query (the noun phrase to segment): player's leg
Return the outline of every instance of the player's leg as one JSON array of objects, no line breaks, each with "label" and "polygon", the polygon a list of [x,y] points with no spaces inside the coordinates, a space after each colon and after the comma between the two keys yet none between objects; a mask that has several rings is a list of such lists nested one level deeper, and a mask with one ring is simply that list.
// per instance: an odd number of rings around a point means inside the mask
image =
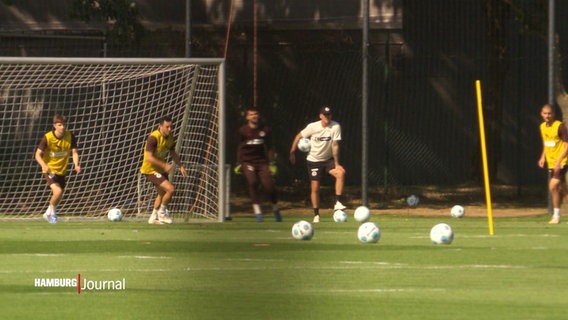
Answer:
[{"label": "player's leg", "polygon": [[343,205],[342,201],[345,179],[345,171],[342,167],[336,168],[332,160],[331,160],[333,168],[329,170],[329,174],[335,178],[335,201],[334,210],[343,210],[347,208]]},{"label": "player's leg", "polygon": [[308,172],[310,180],[310,195],[314,216],[313,222],[318,223],[320,219],[319,213],[320,197],[320,188],[322,173],[326,170],[322,163],[314,162],[307,161]]},{"label": "player's leg", "polygon": [[63,192],[65,185],[65,177],[51,174],[45,174],[46,179],[47,183],[51,190],[51,195],[48,207],[43,215],[44,219],[51,223],[57,223],[57,206],[60,202],[63,196]]},{"label": "player's leg", "polygon": [[560,210],[562,203],[563,198],[565,195],[566,174],[568,167],[564,165],[559,172],[552,173],[549,184],[549,190],[551,194],[553,210],[553,214],[552,218],[549,222],[549,224],[560,224]]},{"label": "player's leg", "polygon": [[159,221],[158,216],[158,212],[161,205],[164,193],[158,186],[155,186],[156,192],[157,194],[155,200],[154,199],[153,209],[148,221],[149,224],[163,224]]},{"label": "player's leg", "polygon": [[163,223],[170,224],[174,221],[170,217],[168,205],[172,198],[175,190],[174,185],[166,178],[158,187],[158,192],[161,196],[160,205],[159,205],[157,214],[158,216],[158,220]]},{"label": "player's leg", "polygon": [[270,172],[268,164],[264,164],[258,167],[258,176],[263,187],[263,188],[269,197],[271,202],[275,221],[281,222],[282,220],[277,203],[278,201],[278,196],[276,188],[274,179]]},{"label": "player's leg", "polygon": [[253,212],[258,222],[262,222],[263,220],[262,212],[260,204],[260,197],[258,193],[258,185],[259,183],[257,175],[257,167],[250,164],[243,164],[241,169],[247,181],[248,191],[252,204]]},{"label": "player's leg", "polygon": [[63,190],[60,186],[59,184],[51,184],[50,186],[52,193],[52,195],[50,199],[50,205],[52,205],[55,207],[59,204],[62,198],[63,194]]},{"label": "player's leg", "polygon": [[160,187],[164,181],[167,181],[167,176],[157,173],[155,174],[144,174],[145,178],[151,183],[153,184],[156,190],[157,195],[154,201],[153,210],[148,220],[148,224],[163,224],[159,219],[159,211],[164,201],[164,197],[166,193],[164,189]]},{"label": "player's leg", "polygon": [[311,180],[310,183],[310,190],[311,188],[310,196],[314,213],[314,217],[313,221],[314,223],[318,223],[320,218],[319,219],[319,214],[320,192],[320,181],[318,180]]},{"label": "player's leg", "polygon": [[558,224],[560,221],[560,215],[561,193],[561,180],[553,176],[550,180],[549,185],[549,189],[551,196],[553,211],[552,219],[549,222],[549,224]]},{"label": "player's leg", "polygon": [[168,207],[167,206],[171,200],[173,196],[175,189],[174,185],[168,180],[165,180],[159,185],[158,189],[162,192],[161,203],[160,207],[164,209]]}]

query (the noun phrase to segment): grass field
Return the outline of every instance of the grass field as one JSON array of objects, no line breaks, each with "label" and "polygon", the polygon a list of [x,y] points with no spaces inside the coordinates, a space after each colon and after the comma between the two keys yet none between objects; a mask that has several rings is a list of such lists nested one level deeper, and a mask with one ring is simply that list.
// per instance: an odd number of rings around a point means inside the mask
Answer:
[{"label": "grass field", "polygon": [[[372,220],[381,227],[381,238],[378,244],[360,244],[356,238],[357,224],[352,218],[346,223],[333,223],[328,215],[315,228],[315,237],[308,242],[291,239],[290,228],[294,221],[309,216],[284,216],[285,222],[255,223],[251,217],[237,217],[227,223],[177,224],[166,226],[153,226],[137,222],[71,222],[52,225],[36,222],[9,222],[0,224],[0,259],[2,319],[385,319],[565,319],[568,312],[568,224],[548,226],[546,216],[495,219],[495,235],[489,237],[486,219],[466,217],[462,219],[373,215]],[[78,274],[91,281],[125,281],[125,288],[112,290],[85,289],[78,293],[77,287],[36,287],[36,279],[76,279]],[[455,238],[451,245],[432,245],[429,239],[429,229],[438,222],[447,222],[454,228]]]}]

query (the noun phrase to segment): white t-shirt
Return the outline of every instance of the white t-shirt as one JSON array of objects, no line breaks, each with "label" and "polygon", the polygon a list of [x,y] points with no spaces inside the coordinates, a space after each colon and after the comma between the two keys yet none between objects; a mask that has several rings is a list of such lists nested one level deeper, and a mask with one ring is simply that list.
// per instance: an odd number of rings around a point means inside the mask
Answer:
[{"label": "white t-shirt", "polygon": [[341,140],[341,127],[339,123],[332,120],[327,127],[323,127],[321,121],[312,122],[305,127],[301,132],[302,138],[310,138],[311,148],[307,158],[308,161],[317,162],[326,161],[332,158],[332,142],[335,141]]}]

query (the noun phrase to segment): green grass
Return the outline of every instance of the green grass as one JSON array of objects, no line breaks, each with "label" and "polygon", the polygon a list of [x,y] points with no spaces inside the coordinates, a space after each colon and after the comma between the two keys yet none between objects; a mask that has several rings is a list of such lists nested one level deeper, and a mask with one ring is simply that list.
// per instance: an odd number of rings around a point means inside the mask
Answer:
[{"label": "green grass", "polygon": [[[355,319],[563,319],[568,311],[568,224],[549,226],[545,216],[525,218],[495,218],[495,235],[489,237],[486,219],[466,218],[462,219],[376,216],[371,219],[381,227],[381,238],[378,244],[360,244],[356,238],[357,223],[352,219],[346,223],[333,223],[328,215],[316,226],[314,239],[307,241],[293,240],[290,235],[291,224],[301,217],[285,216],[284,223],[256,223],[249,217],[238,217],[223,224],[176,224],[169,226],[152,226],[141,223],[79,223],[11,222],[0,224],[0,299],[2,303],[2,318],[9,319]],[[77,295],[77,288],[46,288],[33,286],[35,278],[76,278],[77,274],[92,280],[126,280],[126,290],[84,291]],[[455,238],[451,245],[432,245],[429,239],[429,229],[438,222],[447,222],[454,228]]]}]

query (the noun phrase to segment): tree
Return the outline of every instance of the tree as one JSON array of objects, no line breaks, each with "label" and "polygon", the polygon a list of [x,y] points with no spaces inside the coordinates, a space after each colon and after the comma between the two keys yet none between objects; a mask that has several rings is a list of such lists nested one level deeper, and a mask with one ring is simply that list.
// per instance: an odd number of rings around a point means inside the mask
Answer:
[{"label": "tree", "polygon": [[[489,174],[492,177],[496,176],[498,165],[500,161],[501,131],[503,120],[503,89],[505,70],[505,65],[504,60],[507,49],[505,41],[505,19],[510,13],[510,6],[507,0],[484,0],[483,4],[485,13],[487,18],[487,29],[489,42],[488,73],[483,88],[486,93],[483,99],[483,109],[485,122],[486,146],[487,150]],[[476,154],[476,160],[474,160],[473,177],[478,180],[482,180],[482,172],[480,164],[480,148],[477,148]]]},{"label": "tree", "polygon": [[[535,35],[543,40],[546,44],[548,40],[548,0],[540,0],[538,1],[530,1],[517,4],[513,1],[508,1],[515,12],[516,19],[520,22],[523,33]],[[554,55],[554,97],[557,104],[561,110],[564,118],[564,122],[568,121],[568,95],[562,79],[562,55],[560,51],[559,37],[555,34]]]},{"label": "tree", "polygon": [[[505,27],[507,18],[514,17],[520,25],[521,33],[535,35],[543,40],[543,44],[546,44],[548,36],[548,0],[529,1],[509,0],[483,0],[484,9],[487,19],[487,26],[490,51],[488,62],[488,75],[484,87],[487,97],[484,97],[484,113],[486,126],[488,159],[491,176],[495,176],[500,159],[501,132],[503,117],[503,87],[505,71],[504,66],[504,60],[507,50],[505,42]],[[562,73],[561,56],[559,48],[558,38],[556,35],[554,74],[554,93],[556,102],[562,111],[566,122],[568,119],[568,95],[562,80]],[[479,166],[474,169],[474,178],[481,178]]]},{"label": "tree", "polygon": [[[108,27],[106,31],[109,40],[118,43],[137,43],[144,33],[144,28],[138,20],[139,16],[139,11],[134,1],[130,0],[74,0],[71,11],[71,17],[85,22],[96,21],[105,23]],[[6,2],[11,0],[2,0]]]}]

